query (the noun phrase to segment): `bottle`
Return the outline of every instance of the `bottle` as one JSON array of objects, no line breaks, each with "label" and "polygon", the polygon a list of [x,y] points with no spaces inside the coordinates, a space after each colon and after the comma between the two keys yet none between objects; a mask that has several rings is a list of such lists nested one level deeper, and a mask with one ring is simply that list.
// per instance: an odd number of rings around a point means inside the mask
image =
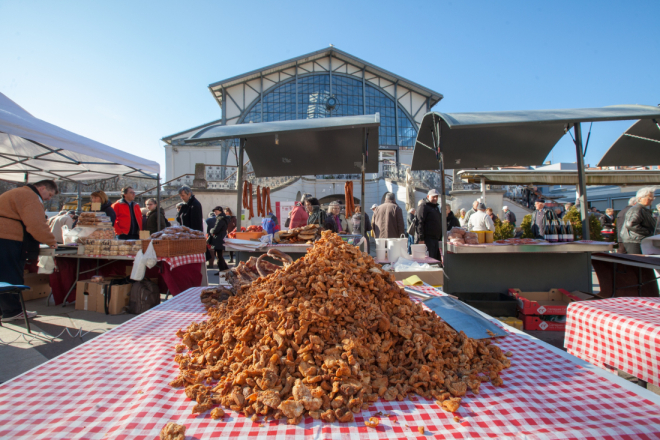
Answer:
[{"label": "bottle", "polygon": [[551,241],[551,237],[550,226],[547,222],[545,225],[544,232],[543,236],[545,240],[549,242]]},{"label": "bottle", "polygon": [[567,218],[566,223],[566,242],[573,242],[574,240],[573,230],[571,224],[569,220]]},{"label": "bottle", "polygon": [[551,234],[551,238],[550,242],[554,243],[558,242],[558,232],[554,221],[551,221],[550,226]]},{"label": "bottle", "polygon": [[566,234],[564,226],[560,221],[558,224],[558,242],[562,242],[562,243],[566,241],[566,237],[565,236]]}]

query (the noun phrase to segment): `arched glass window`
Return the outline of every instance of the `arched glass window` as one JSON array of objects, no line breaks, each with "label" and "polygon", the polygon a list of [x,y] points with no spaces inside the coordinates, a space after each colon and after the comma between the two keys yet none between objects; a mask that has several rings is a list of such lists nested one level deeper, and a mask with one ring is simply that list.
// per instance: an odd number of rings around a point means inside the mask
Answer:
[{"label": "arched glass window", "polygon": [[[359,115],[363,114],[363,97],[361,80],[341,75],[333,75],[332,93],[337,100],[336,106],[330,110],[326,104],[330,95],[330,78],[328,74],[303,76],[298,79],[298,118],[296,118],[296,86],[295,81],[288,82],[269,91],[263,96],[263,122],[315,118]],[[381,121],[379,132],[380,145],[396,146],[396,132],[395,104],[393,99],[367,82],[365,91],[366,103],[366,114],[380,113]],[[399,146],[412,148],[417,134],[416,126],[401,108],[396,108],[398,114]],[[243,119],[242,123],[261,122],[262,102],[257,102]]]}]

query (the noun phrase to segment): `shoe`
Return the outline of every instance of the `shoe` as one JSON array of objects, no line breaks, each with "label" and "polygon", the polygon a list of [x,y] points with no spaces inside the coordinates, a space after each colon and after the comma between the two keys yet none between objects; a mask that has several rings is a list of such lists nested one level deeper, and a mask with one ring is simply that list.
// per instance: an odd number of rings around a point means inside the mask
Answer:
[{"label": "shoe", "polygon": [[[22,312],[21,312],[16,315],[11,317],[7,317],[7,318],[3,317],[0,322],[9,322],[17,320],[24,320],[24,316]],[[27,311],[27,314],[28,318],[32,318],[37,317],[38,313],[34,311]]]},{"label": "shoe", "polygon": [[235,261],[231,260],[227,263],[229,264],[233,264],[234,262]]}]

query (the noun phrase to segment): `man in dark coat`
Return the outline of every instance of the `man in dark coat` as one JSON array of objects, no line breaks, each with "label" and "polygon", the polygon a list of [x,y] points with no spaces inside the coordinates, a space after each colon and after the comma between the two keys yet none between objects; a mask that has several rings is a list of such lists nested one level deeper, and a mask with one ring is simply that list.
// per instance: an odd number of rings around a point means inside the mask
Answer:
[{"label": "man in dark coat", "polygon": [[194,230],[203,231],[204,219],[201,203],[197,200],[188,186],[179,187],[178,193],[184,204],[182,207],[178,217],[180,218],[180,224],[188,227]]},{"label": "man in dark coat", "polygon": [[548,223],[557,219],[556,215],[553,210],[547,209],[545,207],[545,200],[542,198],[538,198],[535,202],[535,206],[536,210],[532,214],[532,233],[534,236],[534,238],[538,238],[543,239],[545,232],[545,227]]},{"label": "man in dark coat", "polygon": [[646,187],[639,190],[636,195],[637,203],[627,211],[625,218],[625,222],[622,229],[621,234],[626,253],[631,254],[641,254],[641,243],[643,239],[652,236],[655,231],[655,220],[652,214],[652,203],[654,199],[654,187]]},{"label": "man in dark coat", "polygon": [[625,246],[623,245],[623,241],[621,235],[622,228],[625,222],[625,217],[628,210],[634,206],[637,202],[636,197],[631,197],[627,206],[622,209],[617,215],[616,218],[617,240],[619,244],[617,252],[626,254]]},{"label": "man in dark coat", "polygon": [[517,219],[514,213],[508,209],[508,206],[503,206],[503,208],[504,216],[503,221],[512,224],[515,229]]},{"label": "man in dark coat", "polygon": [[389,192],[385,194],[385,202],[377,208],[373,217],[373,222],[372,222],[374,233],[376,238],[399,238],[405,234],[405,230],[403,216],[403,212],[396,202],[395,195]]},{"label": "man in dark coat", "polygon": [[218,271],[224,271],[229,269],[223,255],[224,249],[224,240],[227,234],[227,230],[229,219],[225,214],[223,208],[219,206],[214,208],[215,219],[215,223],[209,234],[208,242],[216,255],[218,260]]},{"label": "man in dark coat", "polygon": [[440,250],[439,241],[442,237],[441,222],[441,218],[438,203],[439,191],[432,189],[427,193],[427,198],[423,199],[417,210],[417,226],[418,244],[425,244],[430,258],[440,260]]}]

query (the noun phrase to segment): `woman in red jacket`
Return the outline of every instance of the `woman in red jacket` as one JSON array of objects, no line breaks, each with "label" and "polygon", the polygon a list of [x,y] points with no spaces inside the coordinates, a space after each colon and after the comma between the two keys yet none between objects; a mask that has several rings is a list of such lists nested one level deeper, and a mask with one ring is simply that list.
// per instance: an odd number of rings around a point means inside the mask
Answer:
[{"label": "woman in red jacket", "polygon": [[292,210],[290,214],[290,220],[289,229],[293,229],[307,225],[308,215],[307,211],[306,211],[301,202],[295,202],[295,206]]}]

